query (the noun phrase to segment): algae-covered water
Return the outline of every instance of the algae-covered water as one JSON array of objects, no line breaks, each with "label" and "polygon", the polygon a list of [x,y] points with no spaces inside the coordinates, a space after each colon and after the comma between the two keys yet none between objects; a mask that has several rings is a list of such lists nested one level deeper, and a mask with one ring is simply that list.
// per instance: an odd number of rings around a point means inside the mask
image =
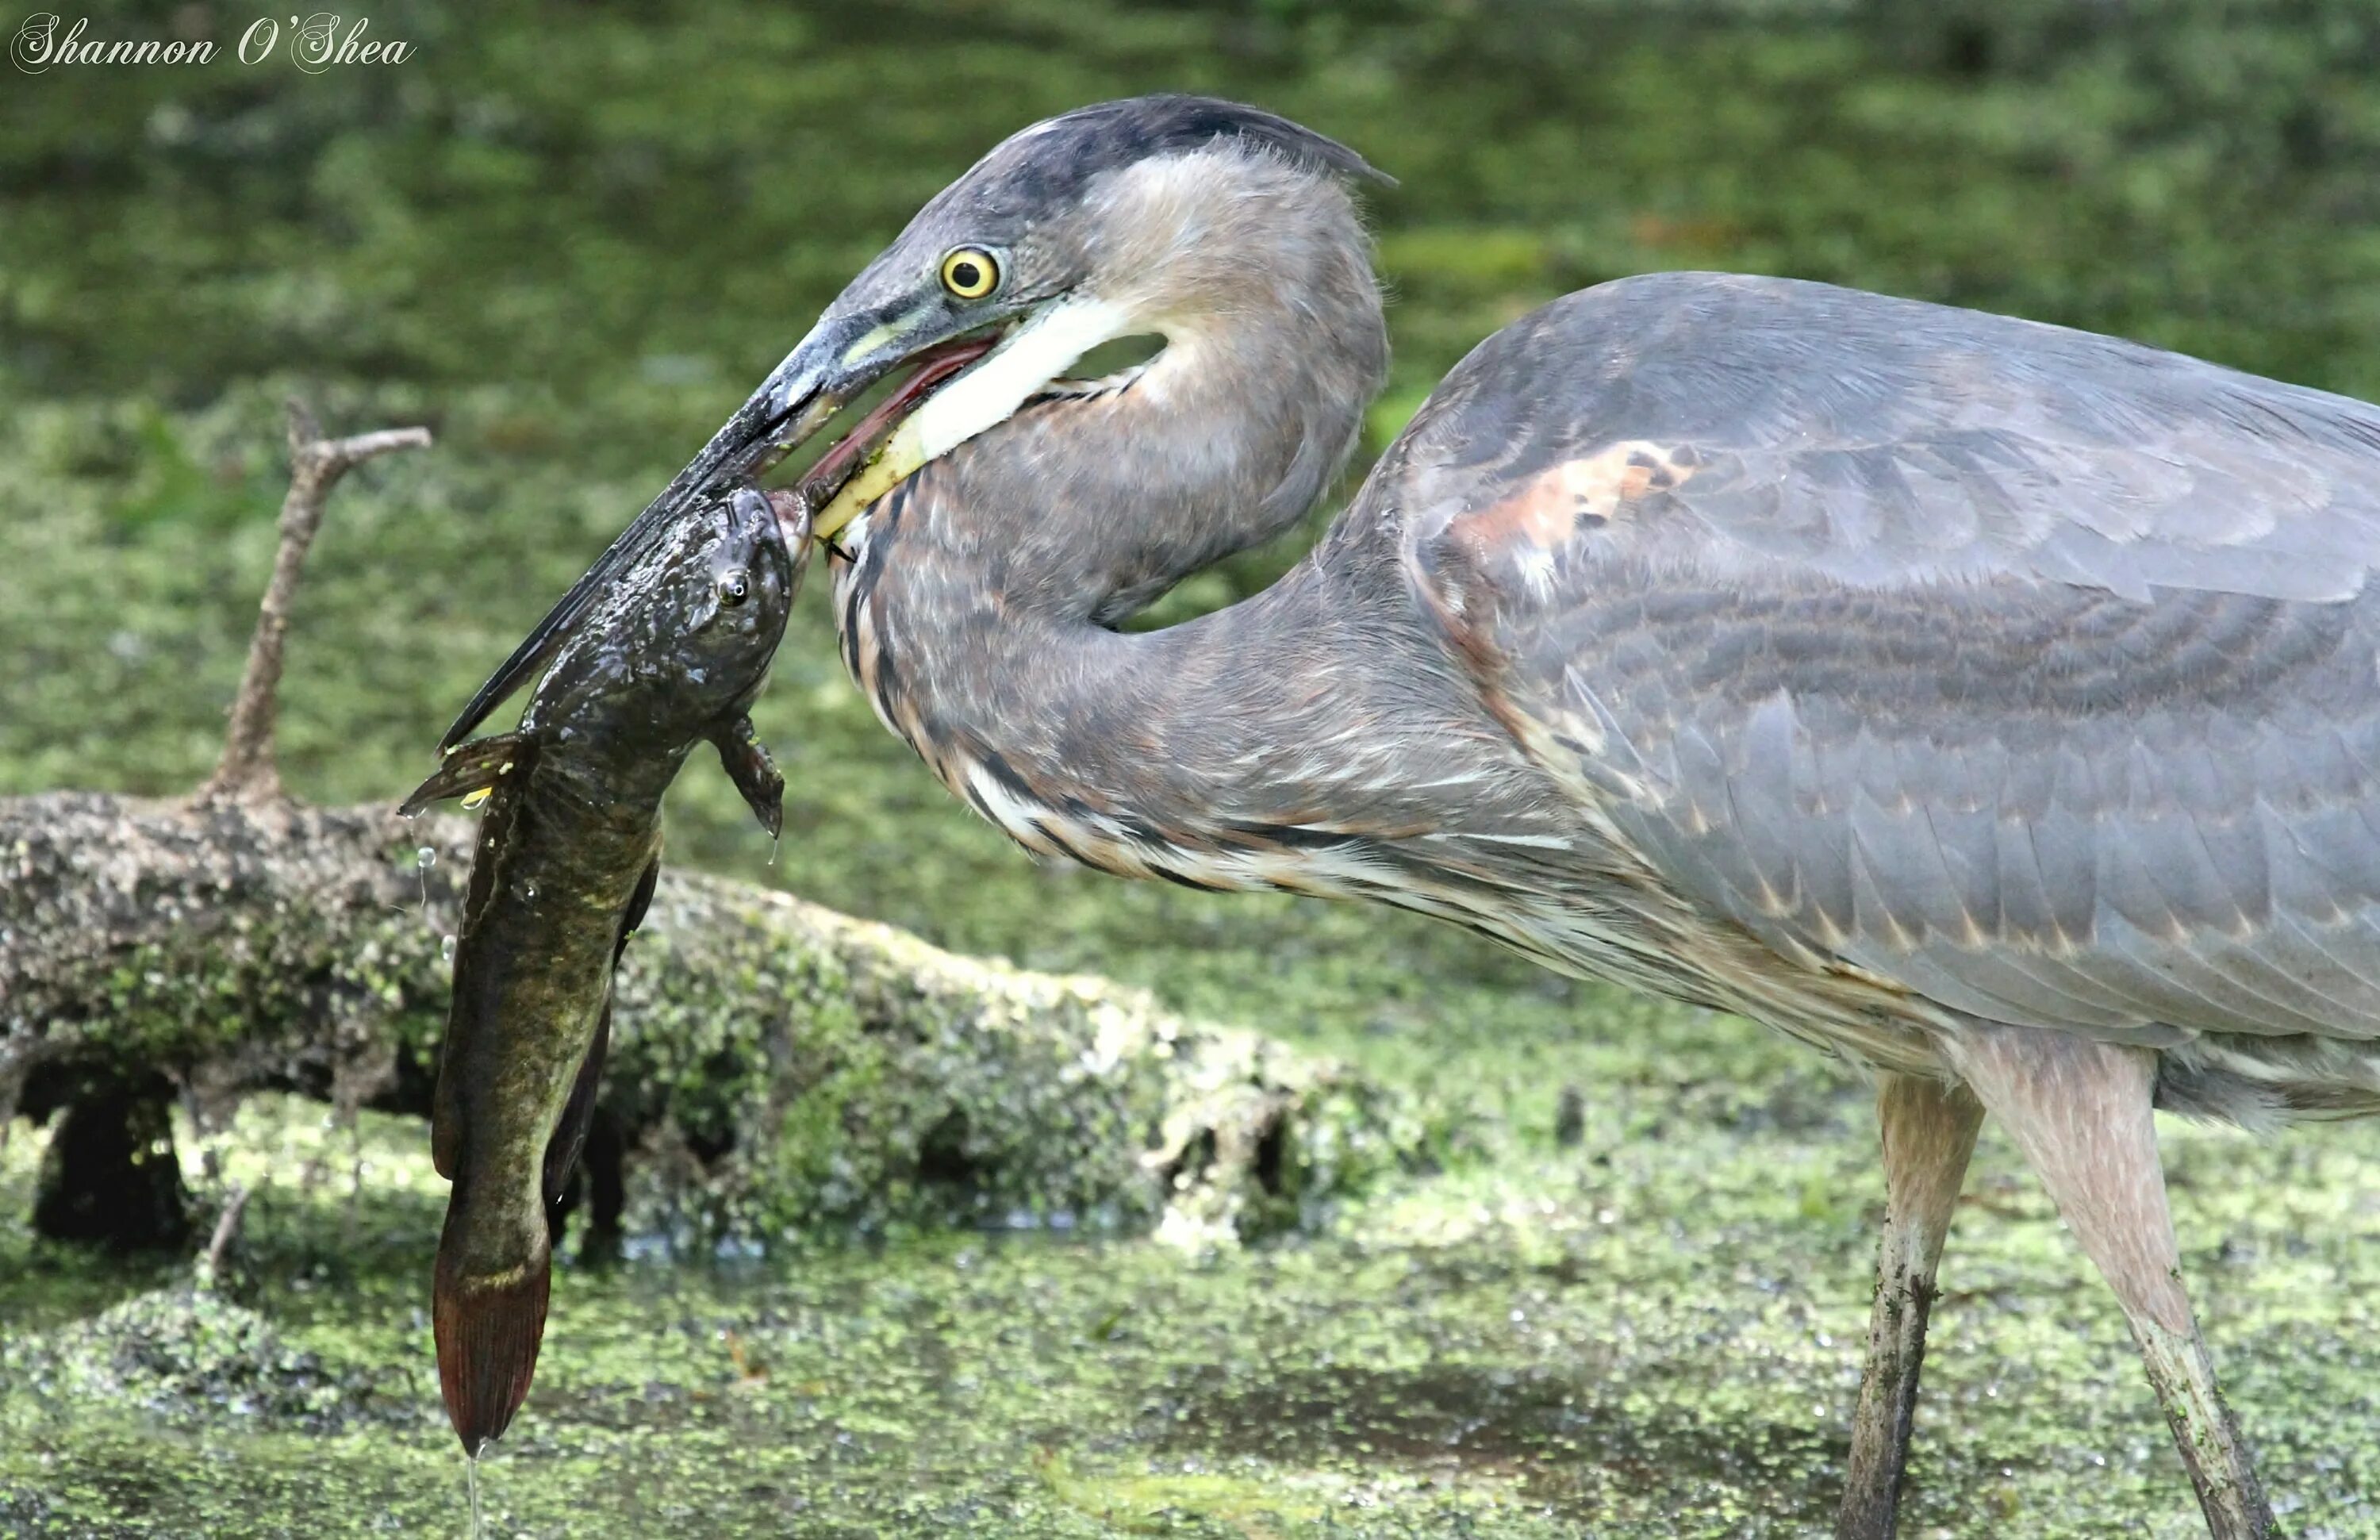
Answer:
[{"label": "algae-covered water", "polygon": [[[1687,1078],[1732,1060],[1769,1072],[1763,1096],[1717,1100],[1659,1075],[1607,1083],[1575,1149],[1514,1137],[1477,1166],[1376,1194],[1319,1237],[1197,1260],[1148,1241],[962,1233],[735,1262],[647,1259],[560,1272],[537,1390],[483,1474],[495,1534],[1473,1536],[1803,1534],[1822,1525],[1839,1481],[1876,1206],[1861,1120],[1823,1074],[1779,1063],[1759,1039],[1641,1024]],[[301,1104],[251,1107],[238,1146],[274,1154],[279,1179],[252,1207],[237,1275],[198,1295],[181,1272],[132,1273],[6,1241],[8,1342],[0,1359],[0,1534],[242,1535],[463,1533],[463,1464],[437,1404],[423,1299],[440,1203],[418,1125],[368,1116],[355,1140]],[[1993,1141],[1973,1182],[1930,1358],[1909,1532],[1919,1535],[2193,1534],[2186,1486],[2134,1369],[2121,1321],[2005,1147]],[[2238,1404],[2301,1534],[2361,1535],[2380,1525],[2380,1454],[2368,1436],[2380,1314],[2355,1285],[2370,1269],[2374,1156],[2338,1138],[2301,1140],[2275,1154],[2180,1131],[2169,1146],[2186,1252]],[[0,1195],[24,1192],[21,1138]],[[254,1182],[263,1164],[243,1154],[228,1174]]]},{"label": "algae-covered water", "polygon": [[[1785,272],[2117,331],[2332,389],[2380,395],[2380,22],[2361,5],[1717,6],[978,3],[595,6],[376,6],[371,34],[419,44],[399,67],[53,72],[0,91],[0,793],[74,785],[170,793],[209,768],[272,547],[280,394],[302,387],[339,429],[429,420],[439,447],[369,467],[340,491],[299,602],[283,715],[290,783],[323,802],[395,797],[417,777],[452,708],[921,200],[1000,135],[1044,112],[1137,90],[1192,87],[1260,100],[1346,139],[1402,181],[1373,200],[1399,357],[1367,454],[1474,340],[1548,297],[1610,275],[1675,266]],[[496,1534],[1530,1535],[1803,1534],[1822,1524],[1840,1479],[1880,1198],[1863,1090],[1840,1069],[1746,1025],[1569,983],[1408,917],[1121,883],[1029,863],[950,802],[843,681],[814,596],[790,633],[759,725],[788,771],[787,841],[774,867],[725,782],[698,766],[673,796],[676,857],[913,928],[943,945],[1143,983],[1173,1007],[1290,1037],[1458,1102],[1473,1127],[1453,1169],[1390,1179],[1312,1234],[1205,1258],[1130,1236],[922,1233],[722,1261],[643,1246],[614,1268],[564,1268],[536,1393],[483,1475]],[[19,1122],[0,1157],[0,1534],[297,1536],[461,1533],[464,1470],[437,1408],[422,1298],[442,1197],[419,1126],[369,1117],[350,1134],[306,1103],[258,1102],[227,1142],[182,1146],[202,1202],[261,1182],[228,1276],[195,1294],[188,1266],[94,1259],[34,1243],[22,1218],[42,1134]],[[1921,1535],[2193,1534],[2195,1514],[2113,1309],[1998,1135],[1987,1134],[1946,1264],[1905,1532]],[[2380,1128],[2311,1128],[2265,1144],[2175,1124],[2165,1129],[2188,1270],[2238,1410],[2295,1534],[2380,1534]],[[100,35],[238,34],[249,11],[208,5],[93,8]],[[1228,600],[1277,572],[1286,549],[1241,559],[1169,599],[1160,620]],[[1554,1137],[1563,1090],[1580,1111],[1574,1143]]]}]

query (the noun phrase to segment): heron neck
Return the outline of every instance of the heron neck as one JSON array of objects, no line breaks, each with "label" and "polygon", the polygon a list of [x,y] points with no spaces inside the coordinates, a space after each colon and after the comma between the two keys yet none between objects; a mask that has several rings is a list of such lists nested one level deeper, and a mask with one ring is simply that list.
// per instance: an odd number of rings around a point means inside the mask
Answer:
[{"label": "heron neck", "polygon": [[[1342,879],[1371,842],[1429,832],[1437,814],[1406,788],[1462,749],[1441,663],[1387,604],[1356,593],[1326,559],[1311,557],[1264,593],[1181,625],[1138,635],[1002,607],[996,590],[957,606],[938,602],[922,563],[865,585],[865,564],[844,584],[845,658],[888,726],[910,744],[952,790],[1026,847],[1130,876],[1160,876],[1211,888],[1276,887],[1342,895],[1355,891]],[[923,517],[930,488],[921,487],[897,516]]]},{"label": "heron neck", "polygon": [[[1344,345],[1307,365],[1271,346],[1227,336],[1199,343],[1220,353],[1188,363],[1174,350],[1128,387],[1096,396],[1043,401],[924,469],[877,504],[859,529],[856,560],[838,565],[838,606],[846,661],[882,717],[963,797],[1028,846],[1117,870],[1223,886],[1329,886],[1318,850],[1354,839],[1334,787],[1370,785],[1362,805],[1381,831],[1427,826],[1425,812],[1398,799],[1399,759],[1451,753],[1446,663],[1417,631],[1377,527],[1341,527],[1276,586],[1236,605],[1167,630],[1124,635],[1109,623],[1191,573],[1284,527],[1307,507],[1340,464],[1379,372],[1376,301],[1372,350]],[[1286,844],[1302,851],[1296,871],[1248,854]]]}]

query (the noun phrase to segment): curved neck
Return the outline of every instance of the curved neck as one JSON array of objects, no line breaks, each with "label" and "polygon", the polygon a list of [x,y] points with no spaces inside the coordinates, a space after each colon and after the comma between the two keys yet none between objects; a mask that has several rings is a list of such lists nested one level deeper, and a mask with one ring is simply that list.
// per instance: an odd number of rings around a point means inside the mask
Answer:
[{"label": "curved neck", "polygon": [[[838,610],[846,661],[887,723],[980,812],[1032,847],[1123,871],[1224,885],[1312,885],[1232,854],[1296,844],[1306,867],[1331,843],[1332,785],[1363,783],[1384,836],[1424,816],[1398,803],[1390,760],[1416,767],[1462,749],[1442,726],[1458,713],[1413,709],[1454,685],[1402,603],[1394,550],[1358,549],[1390,538],[1379,529],[1342,527],[1279,585],[1238,605],[1164,631],[1125,636],[1108,626],[1186,576],[1294,522],[1342,464],[1385,362],[1378,304],[1365,273],[1361,302],[1339,306],[1318,336],[1316,315],[1248,311],[1172,330],[1173,344],[1127,384],[1041,401],[922,469],[853,526],[854,560],[837,566]],[[1148,858],[1155,845],[1201,853],[1185,864]],[[1403,719],[1418,715],[1432,725],[1407,734]]]}]

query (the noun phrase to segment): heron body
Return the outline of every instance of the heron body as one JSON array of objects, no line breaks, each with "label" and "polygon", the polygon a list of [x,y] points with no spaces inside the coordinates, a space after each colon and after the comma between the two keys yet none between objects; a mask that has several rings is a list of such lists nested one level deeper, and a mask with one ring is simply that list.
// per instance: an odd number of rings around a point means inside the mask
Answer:
[{"label": "heron body", "polygon": [[[1109,391],[1057,394],[920,470],[852,527],[836,591],[846,661],[882,716],[958,794],[1028,848],[1131,876],[1382,900],[1467,924],[1551,965],[1750,1015],[1883,1069],[1940,1075],[1939,1037],[1973,1015],[2158,1049],[2160,1104],[2261,1127],[2287,1114],[2372,1111],[2380,1100],[2380,607],[2361,592],[2364,564],[2380,555],[2380,409],[2082,333],[1791,281],[1681,273],[1624,281],[1565,298],[1497,334],[1457,369],[1385,456],[1320,549],[1275,589],[1235,610],[1156,633],[1122,634],[1079,613],[1079,583],[1045,608],[1047,565],[994,557],[1006,538],[979,510],[1024,485],[1112,512],[1131,491],[1050,479],[1050,446],[1113,467],[1155,429],[1168,363]],[[1220,396],[1258,418],[1276,408],[1258,393]],[[1253,487],[1293,467],[1232,467]]]},{"label": "heron body", "polygon": [[[2268,1534],[2273,1522],[2183,1295],[2150,1115],[2152,1105],[2252,1126],[2380,1110],[2380,408],[2086,333],[1781,279],[1664,273],[1569,295],[1489,337],[1444,380],[1310,554],[1268,591],[1186,624],[1138,634],[1116,626],[1184,576],[1286,528],[1336,474],[1386,369],[1383,310],[1347,183],[1368,170],[1343,147],[1253,108],[1167,96],[1087,108],[1017,134],[927,206],[638,524],[665,519],[696,491],[767,462],[885,371],[973,334],[1000,340],[914,404],[860,472],[812,484],[838,545],[835,600],[845,661],[881,717],[957,794],[1029,849],[1130,876],[1387,902],[1471,927],[1546,964],[1763,1020],[1876,1073],[1888,1181],[1886,1231],[1841,1534],[1891,1534],[1937,1255],[1982,1115],[2002,1120],[2121,1301],[2213,1531]],[[1145,366],[1101,382],[1062,376],[1093,346],[1143,333],[1166,342]],[[601,564],[507,668],[565,631]]]}]

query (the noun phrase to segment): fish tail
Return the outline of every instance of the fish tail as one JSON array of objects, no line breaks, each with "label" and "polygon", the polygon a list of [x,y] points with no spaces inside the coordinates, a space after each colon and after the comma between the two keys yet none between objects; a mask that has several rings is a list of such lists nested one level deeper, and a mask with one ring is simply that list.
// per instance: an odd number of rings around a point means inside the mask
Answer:
[{"label": "fish tail", "polygon": [[504,1433],[529,1391],[548,1309],[551,1272],[551,1251],[541,1243],[521,1267],[495,1276],[465,1277],[443,1252],[433,1276],[433,1327],[442,1392],[451,1423],[468,1453],[475,1458]]}]

